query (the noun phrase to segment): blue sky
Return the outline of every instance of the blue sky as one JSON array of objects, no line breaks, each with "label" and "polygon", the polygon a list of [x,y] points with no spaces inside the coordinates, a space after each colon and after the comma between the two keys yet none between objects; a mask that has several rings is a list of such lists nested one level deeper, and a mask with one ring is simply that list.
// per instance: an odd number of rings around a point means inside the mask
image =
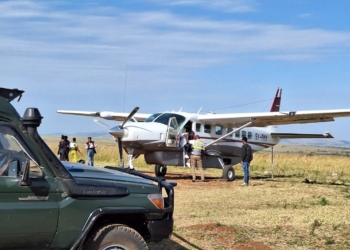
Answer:
[{"label": "blue sky", "polygon": [[[278,86],[283,89],[282,110],[305,110],[350,108],[350,37],[349,18],[350,1],[254,0],[228,0],[202,1],[198,0],[86,1],[0,1],[0,78],[1,86],[26,90],[21,102],[14,104],[21,115],[28,106],[38,107],[44,117],[40,130],[42,134],[61,132],[68,134],[102,130],[91,118],[58,115],[55,110],[62,109],[109,111],[130,111],[136,106],[140,107],[140,113],[150,113],[183,108],[184,111],[196,112],[201,106],[203,111],[214,110],[218,113],[249,112],[268,111],[271,101],[224,109],[219,109],[272,98]],[[301,132],[322,133],[329,130],[337,139],[350,139],[348,132],[350,118],[343,118],[331,123],[285,126],[279,128],[285,132]]]}]

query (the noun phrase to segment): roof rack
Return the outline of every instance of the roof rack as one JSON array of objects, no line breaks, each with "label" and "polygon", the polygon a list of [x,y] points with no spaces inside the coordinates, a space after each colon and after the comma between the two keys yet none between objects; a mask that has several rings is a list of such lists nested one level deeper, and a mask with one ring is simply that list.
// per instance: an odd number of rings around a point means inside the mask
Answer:
[{"label": "roof rack", "polygon": [[5,99],[9,102],[10,102],[17,98],[18,97],[19,97],[18,100],[19,102],[22,96],[22,94],[26,91],[16,89],[12,89],[2,88],[0,86],[0,97],[1,97]]}]

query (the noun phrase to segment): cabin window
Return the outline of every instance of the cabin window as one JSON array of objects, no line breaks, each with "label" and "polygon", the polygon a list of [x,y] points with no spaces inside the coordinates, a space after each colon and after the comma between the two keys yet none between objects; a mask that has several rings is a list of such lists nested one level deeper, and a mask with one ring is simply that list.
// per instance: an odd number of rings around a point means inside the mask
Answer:
[{"label": "cabin window", "polygon": [[252,132],[248,132],[248,137],[246,138],[251,139],[252,137]]},{"label": "cabin window", "polygon": [[242,138],[247,136],[247,135],[246,131],[242,131]]},{"label": "cabin window", "polygon": [[216,135],[222,135],[222,127],[221,126],[217,126],[215,127]]},{"label": "cabin window", "polygon": [[200,123],[196,123],[196,132],[201,132],[202,128],[202,125]]},{"label": "cabin window", "polygon": [[237,138],[240,138],[240,131],[237,131],[235,134],[236,139]]},{"label": "cabin window", "polygon": [[206,125],[208,124],[204,125],[204,132],[207,133],[211,133],[211,125]]},{"label": "cabin window", "polygon": [[[227,134],[233,131],[233,128],[228,128],[227,130]],[[232,136],[233,136],[233,135],[232,134]]]}]

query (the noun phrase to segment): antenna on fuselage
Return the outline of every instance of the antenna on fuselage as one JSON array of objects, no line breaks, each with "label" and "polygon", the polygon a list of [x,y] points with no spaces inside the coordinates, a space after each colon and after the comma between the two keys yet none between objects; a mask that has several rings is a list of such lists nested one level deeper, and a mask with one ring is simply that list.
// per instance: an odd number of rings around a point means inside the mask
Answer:
[{"label": "antenna on fuselage", "polygon": [[197,113],[198,114],[201,112],[202,108],[201,106]]},{"label": "antenna on fuselage", "polygon": [[182,110],[182,106],[179,111],[177,112],[181,112]]}]

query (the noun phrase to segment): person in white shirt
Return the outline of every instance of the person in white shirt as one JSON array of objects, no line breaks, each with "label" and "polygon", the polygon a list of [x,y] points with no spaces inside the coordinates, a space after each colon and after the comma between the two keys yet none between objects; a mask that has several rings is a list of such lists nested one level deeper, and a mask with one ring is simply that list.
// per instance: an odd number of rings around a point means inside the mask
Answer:
[{"label": "person in white shirt", "polygon": [[88,142],[86,142],[85,147],[87,150],[88,161],[88,165],[93,166],[94,166],[94,156],[96,153],[97,144],[93,141],[92,142],[91,137],[88,137]]}]

